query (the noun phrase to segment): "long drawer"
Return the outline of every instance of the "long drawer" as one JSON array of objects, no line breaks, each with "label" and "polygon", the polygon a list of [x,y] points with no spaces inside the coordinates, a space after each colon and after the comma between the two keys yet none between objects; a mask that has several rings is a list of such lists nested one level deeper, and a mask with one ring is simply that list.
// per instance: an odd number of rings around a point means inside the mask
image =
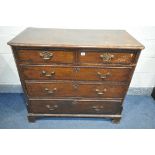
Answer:
[{"label": "long drawer", "polygon": [[23,49],[25,50],[20,49],[22,50],[17,50],[16,53],[17,60],[19,64],[53,64],[57,63],[68,64],[72,64],[74,61],[74,51],[70,50],[45,50],[47,49],[39,50],[29,50]]},{"label": "long drawer", "polygon": [[84,83],[66,82],[34,82],[36,83],[30,82],[26,82],[26,87],[28,94],[29,97],[34,98],[39,97],[44,98],[63,97],[79,97],[98,98],[123,98],[127,89],[128,86],[127,85],[119,84],[110,84],[104,83],[106,84],[92,83]]},{"label": "long drawer", "polygon": [[122,110],[122,105],[120,101],[102,100],[99,101],[89,100],[52,100],[30,100],[29,105],[29,112],[31,113],[50,114],[120,114]]},{"label": "long drawer", "polygon": [[100,68],[82,67],[62,67],[44,66],[22,66],[21,68],[23,76],[24,79],[29,80],[79,80],[86,81],[84,80],[97,81],[110,81],[127,82],[131,79],[130,78],[132,72],[132,68],[131,67],[127,67],[109,68],[111,67],[104,68]]}]

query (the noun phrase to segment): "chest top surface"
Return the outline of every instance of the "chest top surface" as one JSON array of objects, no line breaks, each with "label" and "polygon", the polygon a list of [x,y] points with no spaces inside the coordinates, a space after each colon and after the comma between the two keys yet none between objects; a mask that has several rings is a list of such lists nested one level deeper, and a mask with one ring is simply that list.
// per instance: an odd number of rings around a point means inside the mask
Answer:
[{"label": "chest top surface", "polygon": [[144,49],[144,46],[135,39],[127,32],[124,30],[97,30],[77,29],[63,29],[43,28],[27,28],[22,32],[10,41],[10,42],[7,43],[12,46],[23,46],[28,47],[26,46],[41,47],[57,47],[76,48],[74,47],[83,48],[110,48],[129,49],[140,49],[138,50]]}]

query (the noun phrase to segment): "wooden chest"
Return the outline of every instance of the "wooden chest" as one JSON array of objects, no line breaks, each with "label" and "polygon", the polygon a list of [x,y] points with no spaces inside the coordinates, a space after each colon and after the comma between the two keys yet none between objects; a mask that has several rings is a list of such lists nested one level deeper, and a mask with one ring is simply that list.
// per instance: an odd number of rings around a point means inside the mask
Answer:
[{"label": "wooden chest", "polygon": [[38,117],[44,116],[85,117],[96,117],[111,118],[115,123],[120,121],[122,109],[122,104],[130,83],[140,52],[145,47],[137,41],[124,30],[78,30],[34,28],[28,28],[8,43],[12,48],[14,56],[17,66],[22,86],[27,100],[28,118],[31,123]]}]

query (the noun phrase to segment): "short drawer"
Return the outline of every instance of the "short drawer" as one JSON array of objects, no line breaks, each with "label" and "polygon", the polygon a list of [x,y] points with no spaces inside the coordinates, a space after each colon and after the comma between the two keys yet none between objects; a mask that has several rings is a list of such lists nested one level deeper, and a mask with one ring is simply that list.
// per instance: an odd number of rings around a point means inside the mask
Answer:
[{"label": "short drawer", "polygon": [[62,67],[44,66],[23,66],[21,67],[23,78],[27,80],[69,80],[94,81],[111,81],[126,82],[130,81],[130,77],[132,72],[132,67],[120,67],[114,68],[110,67],[104,68],[100,68],[82,67]]},{"label": "short drawer", "polygon": [[17,61],[21,64],[49,64],[53,63],[55,64],[60,63],[65,64],[69,64],[73,63],[74,55],[73,51],[69,50],[43,50],[45,49],[39,50],[28,50],[24,49],[26,50],[17,50],[16,53]]},{"label": "short drawer", "polygon": [[84,83],[66,82],[35,82],[37,83],[30,82],[26,82],[26,86],[28,94],[29,97],[34,98],[38,97],[43,98],[63,97],[79,97],[98,98],[123,98],[125,94],[127,89],[127,85],[119,84],[98,84],[90,83],[88,84]]},{"label": "short drawer", "polygon": [[79,52],[79,63],[81,64],[90,65],[94,64],[93,65],[112,64],[125,64],[127,65],[132,64],[134,63],[136,58],[136,54],[133,52],[128,53],[126,52],[108,52],[105,50],[105,51],[101,52],[103,51],[98,52],[94,51],[83,51]]},{"label": "short drawer", "polygon": [[122,103],[118,101],[104,100],[96,100],[98,101],[90,100],[30,100],[28,107],[29,107],[29,111],[30,113],[47,114],[120,114],[122,110]]}]

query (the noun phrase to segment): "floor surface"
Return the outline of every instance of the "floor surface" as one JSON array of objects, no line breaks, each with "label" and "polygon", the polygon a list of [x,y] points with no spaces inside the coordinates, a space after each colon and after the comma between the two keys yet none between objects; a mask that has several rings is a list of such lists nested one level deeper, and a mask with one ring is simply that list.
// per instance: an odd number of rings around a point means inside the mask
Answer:
[{"label": "floor surface", "polygon": [[13,93],[8,94],[2,93],[4,94],[0,94],[0,128],[6,128],[10,129],[15,128],[15,129],[22,128],[39,128],[44,129],[42,128],[63,129],[106,129],[104,128],[113,129],[121,129],[126,128],[124,129],[129,129],[134,128],[132,129],[145,128],[143,129],[151,128],[155,128],[155,102],[152,97],[146,96],[128,96],[125,98],[124,105],[124,110],[123,110],[121,122],[118,124],[113,124],[110,120],[101,118],[54,118],[56,117],[50,118],[46,118],[37,120],[35,123],[29,123],[27,119],[27,112],[25,106],[23,94],[19,94]]}]

